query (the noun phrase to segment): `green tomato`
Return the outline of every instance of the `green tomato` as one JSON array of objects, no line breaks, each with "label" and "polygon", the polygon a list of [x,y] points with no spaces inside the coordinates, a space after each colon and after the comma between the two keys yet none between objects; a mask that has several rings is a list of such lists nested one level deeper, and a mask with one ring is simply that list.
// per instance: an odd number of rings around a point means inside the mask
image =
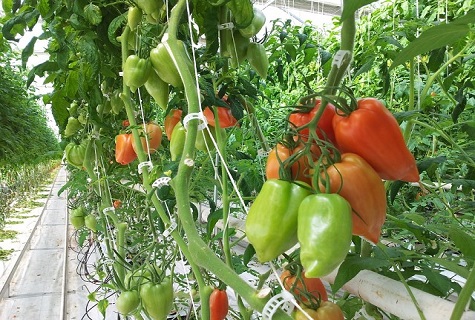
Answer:
[{"label": "green tomato", "polygon": [[182,154],[186,138],[186,131],[181,122],[178,122],[175,126],[172,132],[172,134],[170,142],[170,149],[171,159],[172,161],[176,161],[181,155]]},{"label": "green tomato", "polygon": [[64,133],[65,137],[69,137],[75,134],[80,130],[82,126],[78,119],[77,119],[73,117],[69,117],[68,120],[67,124],[65,128]]},{"label": "green tomato", "polygon": [[251,65],[261,78],[266,79],[269,65],[269,61],[264,45],[259,43],[250,43],[247,50],[247,59]]},{"label": "green tomato", "polygon": [[140,87],[145,84],[152,71],[151,63],[149,59],[143,59],[136,55],[129,55],[124,63],[123,72],[123,80],[125,84],[129,87],[132,92],[134,92]]},{"label": "green tomato", "polygon": [[78,168],[82,168],[86,150],[86,145],[84,142],[80,144],[79,145],[73,142],[71,142],[66,146],[65,151],[65,157],[67,162],[72,165]]},{"label": "green tomato", "polygon": [[129,291],[123,291],[118,297],[116,301],[116,307],[119,312],[120,313],[124,315],[128,315],[137,309],[140,303],[140,296],[138,291],[136,290],[133,290]]},{"label": "green tomato", "polygon": [[287,181],[274,179],[271,179],[266,181],[249,210],[246,220],[245,226],[247,238],[254,248],[256,252],[257,257],[260,262],[266,262],[274,259],[292,247],[297,243],[297,224],[299,207],[301,203],[311,192],[309,186],[303,183],[299,184]]},{"label": "green tomato", "polygon": [[266,18],[264,14],[261,10],[256,7],[253,7],[254,16],[253,17],[251,24],[250,24],[246,27],[238,30],[243,37],[250,38],[254,36],[261,30],[264,25],[266,21]]},{"label": "green tomato", "polygon": [[300,259],[306,273],[306,276],[310,278],[319,278],[327,275],[333,271],[338,265],[342,263],[349,251],[352,239],[352,210],[350,204],[343,197],[338,194],[325,194],[321,193],[308,196],[301,203],[298,209],[298,240],[300,244]]},{"label": "green tomato", "polygon": [[140,290],[140,296],[142,300],[142,304],[145,312],[154,320],[166,320],[170,312],[173,307],[173,301],[174,295],[173,286],[171,280],[167,277],[160,283],[155,283],[149,282],[141,285]]},{"label": "green tomato", "polygon": [[85,222],[85,226],[92,231],[95,232],[97,231],[97,220],[95,216],[91,214],[89,214],[84,218]]},{"label": "green tomato", "polygon": [[[153,67],[157,73],[160,78],[167,83],[179,88],[184,87],[179,73],[174,61],[167,50],[164,43],[159,43],[156,48],[152,49],[150,52],[150,57]],[[187,65],[191,72],[193,67],[191,61],[186,51],[183,41],[177,40],[180,48],[180,52],[183,56],[187,58]]]}]

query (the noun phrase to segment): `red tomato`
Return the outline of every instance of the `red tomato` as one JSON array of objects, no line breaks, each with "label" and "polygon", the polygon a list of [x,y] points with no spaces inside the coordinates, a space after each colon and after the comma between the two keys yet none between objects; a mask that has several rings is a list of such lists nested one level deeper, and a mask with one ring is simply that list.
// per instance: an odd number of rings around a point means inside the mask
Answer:
[{"label": "red tomato", "polygon": [[[149,122],[149,123],[145,125],[145,132],[140,128],[139,132],[141,136],[141,143],[143,148],[146,153],[154,153],[158,149],[161,144],[162,135],[162,131],[161,127],[157,124],[153,122]],[[136,146],[134,141],[132,145],[135,152],[136,152]],[[148,145],[148,150],[147,148]]]},{"label": "red tomato", "polygon": [[137,156],[132,145],[132,141],[133,139],[132,134],[120,134],[116,136],[116,144],[115,157],[116,161],[122,165],[126,165],[130,163],[135,160]]},{"label": "red tomato", "polygon": [[211,294],[209,299],[210,309],[210,320],[224,320],[228,312],[229,307],[229,303],[227,293],[225,290],[221,290],[216,287]]},{"label": "red tomato", "polygon": [[[349,153],[341,154],[341,161],[332,165],[327,168],[326,173],[328,177],[330,188],[329,192],[339,194],[348,201],[351,206],[353,212],[352,217],[353,224],[352,231],[354,235],[362,236],[376,244],[379,240],[382,226],[385,222],[387,205],[386,198],[386,191],[383,182],[373,168],[361,157],[355,154]],[[322,183],[322,179],[326,179],[325,175],[321,172],[320,191],[325,192],[325,187]]]},{"label": "red tomato", "polygon": [[[344,320],[344,315],[342,311],[338,305],[332,302],[328,301],[323,301],[317,310],[310,309],[304,307],[303,310],[314,320]],[[308,320],[307,316],[301,311],[297,309],[293,317],[296,320]]]},{"label": "red tomato", "polygon": [[130,123],[128,119],[126,119],[122,121],[122,125],[123,127],[127,127],[130,126]]},{"label": "red tomato", "polygon": [[119,199],[115,200],[114,199],[113,206],[116,210],[117,209],[120,208],[122,204],[121,200],[117,200]]},{"label": "red tomato", "polygon": [[177,123],[181,120],[182,112],[182,110],[178,109],[172,109],[165,118],[164,122],[165,132],[166,135],[168,140],[171,140],[171,136],[174,128]]},{"label": "red tomato", "polygon": [[[281,179],[280,172],[281,163],[288,159],[292,155],[297,153],[306,147],[303,143],[301,143],[291,150],[280,142],[275,148],[271,150],[268,156],[266,166],[266,179]],[[303,154],[290,166],[291,179],[301,181],[311,184],[312,178],[310,172],[310,166],[308,161],[309,157],[305,154]],[[310,149],[312,158],[315,161],[320,155],[320,149],[316,145],[312,145]],[[288,170],[288,165],[286,165],[283,170]]]},{"label": "red tomato", "polygon": [[[219,120],[219,124],[221,128],[226,128],[231,127],[237,125],[237,121],[232,114],[230,109],[226,107],[217,106],[217,112]],[[203,113],[206,118],[209,125],[215,127],[216,125],[214,114],[214,113],[212,109],[208,107],[206,107],[203,111]]]},{"label": "red tomato", "polygon": [[356,110],[352,112],[347,116],[337,115],[333,118],[333,127],[335,131],[337,144],[341,151],[355,153],[364,158],[376,171],[382,179],[391,180],[401,180],[411,182],[418,182],[420,178],[415,159],[406,146],[401,130],[395,118],[389,111],[379,100],[372,98],[366,98],[358,101]]},{"label": "red tomato", "polygon": [[319,278],[307,278],[303,271],[300,278],[290,272],[290,270],[284,270],[280,276],[280,280],[283,282],[284,288],[288,290],[294,294],[299,301],[304,303],[309,301],[308,297],[312,296],[319,301],[328,301],[328,296],[326,290],[322,282]]},{"label": "red tomato", "polygon": [[[327,140],[335,144],[335,135],[332,124],[333,118],[335,114],[335,108],[333,104],[328,103],[319,120],[317,123],[317,128],[316,132],[319,138]],[[321,104],[321,100],[317,100],[314,107],[311,111],[307,112],[295,112],[290,114],[289,121],[296,129],[307,124],[312,120],[320,108]],[[303,129],[299,130],[299,132],[303,140],[307,140],[309,135],[309,131],[308,127]]]}]

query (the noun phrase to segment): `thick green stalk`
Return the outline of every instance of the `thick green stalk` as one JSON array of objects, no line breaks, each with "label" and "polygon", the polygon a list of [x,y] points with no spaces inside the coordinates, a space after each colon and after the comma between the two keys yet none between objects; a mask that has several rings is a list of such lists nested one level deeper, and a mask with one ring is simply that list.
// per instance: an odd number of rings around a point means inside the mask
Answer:
[{"label": "thick green stalk", "polygon": [[[176,242],[183,254],[189,262],[190,266],[200,288],[205,286],[205,284],[201,271],[198,266],[194,263],[192,259],[186,243],[178,231],[174,230],[171,234],[173,238]],[[151,185],[149,174],[146,168],[142,171],[143,181],[143,186],[147,194],[152,194],[151,200],[159,216],[166,225],[170,225],[170,220],[165,212],[161,203]],[[136,124],[130,96],[130,90],[124,83],[124,88],[122,94],[122,98],[124,102],[128,119],[132,127]],[[140,162],[147,161],[147,156],[143,148],[138,131],[137,129],[132,129],[132,131],[137,148],[137,155]],[[127,46],[128,36],[130,32],[130,28],[126,26],[122,35],[122,61],[126,62],[128,49]]]},{"label": "thick green stalk", "polygon": [[[190,198],[188,190],[191,175],[193,168],[194,162],[193,158],[198,125],[197,121],[190,121],[187,126],[187,134],[182,156],[179,164],[178,173],[172,181],[172,187],[174,188],[176,195],[178,214],[189,243],[189,249],[192,259],[188,262],[197,264],[211,272],[232,288],[248,302],[251,307],[258,311],[262,311],[268,299],[263,299],[258,297],[255,290],[220,259],[215,254],[206,244],[198,233],[193,219],[189,202]],[[183,81],[185,93],[188,105],[188,113],[197,113],[201,111],[198,98],[198,92],[194,76],[187,67],[187,58],[176,40],[178,24],[181,17],[184,11],[186,2],[185,0],[180,0],[172,10],[169,22],[169,30],[168,41],[165,42],[165,46],[172,57]],[[278,311],[273,319],[292,319],[282,311]],[[200,298],[204,301],[206,300],[205,291],[200,286]],[[202,306],[202,320],[210,318],[203,313],[207,309],[207,306]]]},{"label": "thick green stalk", "polygon": [[463,288],[460,293],[458,298],[451,316],[449,320],[460,320],[470,299],[472,295],[475,290],[475,265],[474,263],[465,284]]}]

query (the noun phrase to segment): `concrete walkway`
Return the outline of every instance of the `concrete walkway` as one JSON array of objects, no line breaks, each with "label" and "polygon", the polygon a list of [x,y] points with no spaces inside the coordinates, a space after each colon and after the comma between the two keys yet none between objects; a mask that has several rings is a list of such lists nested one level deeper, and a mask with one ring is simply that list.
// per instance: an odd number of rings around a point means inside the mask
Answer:
[{"label": "concrete walkway", "polygon": [[88,305],[88,299],[89,289],[77,274],[76,269],[78,265],[77,255],[71,248],[74,244],[71,236],[74,231],[68,224],[67,195],[65,191],[58,197],[58,192],[67,180],[65,167],[61,167],[55,180],[51,187],[48,197],[32,229],[31,233],[23,243],[17,254],[12,256],[6,269],[0,276],[0,320],[15,319],[19,320],[42,319],[104,319],[96,310],[88,311],[88,317],[84,316]]}]

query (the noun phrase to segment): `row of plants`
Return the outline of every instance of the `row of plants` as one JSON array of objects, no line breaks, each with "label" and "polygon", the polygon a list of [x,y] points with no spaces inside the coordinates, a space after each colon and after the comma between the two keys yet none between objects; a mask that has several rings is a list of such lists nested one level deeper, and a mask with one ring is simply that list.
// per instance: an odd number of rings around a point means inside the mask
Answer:
[{"label": "row of plants", "polygon": [[[250,318],[260,314],[269,319],[269,301],[289,289],[295,302],[288,310],[275,310],[274,319],[352,319],[363,311],[375,318],[396,318],[348,293],[340,294],[339,289],[362,269],[368,269],[441,297],[460,295],[451,319],[459,319],[467,305],[473,310],[473,185],[474,159],[473,84],[473,11],[469,0],[441,7],[438,1],[385,3],[370,12],[359,10],[372,1],[344,1],[342,16],[335,20],[334,28],[323,34],[310,24],[296,26],[290,21],[273,21],[264,31],[265,16],[249,1],[139,1],[133,2],[80,1],[50,5],[25,2],[20,6],[5,0],[4,38],[11,39],[41,16],[50,60],[32,69],[27,82],[44,73],[55,89],[43,99],[50,104],[64,142],[71,177],[63,189],[69,191],[70,220],[77,229],[84,280],[100,285],[88,298],[105,315],[112,301],[121,315],[141,319],[165,319],[173,310],[184,317],[199,319]],[[331,293],[326,294],[320,279],[340,265]],[[250,243],[243,254],[235,254],[243,231]],[[250,266],[257,262],[279,271],[260,274]],[[246,221],[244,231],[230,227],[232,217]],[[256,285],[243,280],[242,273],[250,273],[258,279]],[[24,64],[36,41],[35,37],[21,56]],[[204,220],[197,204],[206,204],[211,211]],[[454,279],[454,275],[468,279],[464,288]],[[426,318],[416,300],[420,319]],[[228,293],[237,301],[229,306]]]},{"label": "row of plants", "polygon": [[0,227],[4,226],[5,220],[11,212],[15,203],[24,201],[33,194],[44,181],[44,177],[57,165],[63,154],[53,130],[48,126],[45,111],[38,103],[39,97],[35,95],[33,90],[25,85],[26,73],[18,64],[20,53],[15,51],[15,47],[1,37],[0,42],[0,170]]}]

